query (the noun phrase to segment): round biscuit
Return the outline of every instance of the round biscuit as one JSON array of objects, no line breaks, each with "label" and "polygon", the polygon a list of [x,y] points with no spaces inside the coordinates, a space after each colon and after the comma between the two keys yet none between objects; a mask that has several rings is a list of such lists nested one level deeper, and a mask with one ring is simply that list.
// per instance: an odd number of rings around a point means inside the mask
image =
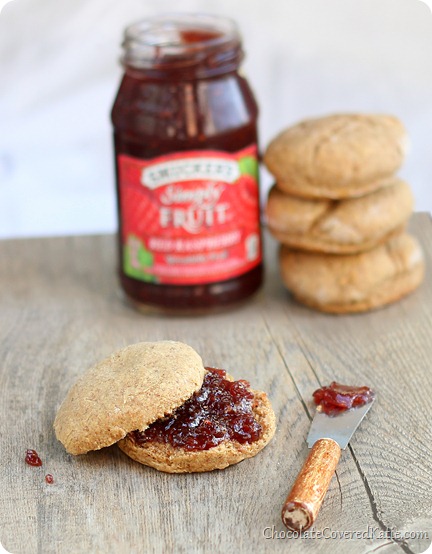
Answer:
[{"label": "round biscuit", "polygon": [[402,234],[369,251],[350,255],[338,255],[310,253],[292,250],[285,246],[280,247],[280,263],[282,279],[287,288],[299,302],[322,311],[333,313],[347,313],[364,311],[380,307],[395,301],[416,289],[424,278],[424,259],[422,249],[415,238],[407,234]]},{"label": "round biscuit", "polygon": [[108,446],[120,440],[133,430],[146,428],[154,421],[168,414],[181,405],[202,386],[205,370],[200,356],[189,346],[181,342],[169,341],[136,343],[116,352],[106,359],[93,366],[73,385],[59,409],[54,424],[56,435],[70,454],[81,454]]},{"label": "round biscuit", "polygon": [[268,169],[275,177],[280,189],[292,195],[309,198],[324,198],[335,199],[361,196],[389,184],[389,179],[400,167],[404,159],[407,141],[405,129],[398,118],[388,115],[348,114],[336,114],[328,116],[305,120],[285,130],[270,142],[264,156],[264,161]]},{"label": "round biscuit", "polygon": [[402,180],[394,179],[393,184],[362,197],[335,201],[302,199],[285,193],[275,186],[270,191],[266,208],[266,218],[270,232],[282,243],[292,248],[310,251],[342,254],[354,253],[370,249],[403,231],[413,210],[413,197],[410,187]]}]

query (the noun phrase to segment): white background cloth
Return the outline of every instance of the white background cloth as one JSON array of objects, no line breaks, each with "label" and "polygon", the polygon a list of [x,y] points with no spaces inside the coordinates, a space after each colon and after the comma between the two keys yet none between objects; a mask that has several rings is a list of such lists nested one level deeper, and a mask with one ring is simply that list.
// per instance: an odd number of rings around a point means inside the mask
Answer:
[{"label": "white background cloth", "polygon": [[[247,56],[244,67],[260,105],[261,148],[282,128],[303,118],[334,112],[358,111],[391,113],[400,117],[407,127],[412,147],[400,175],[409,181],[415,193],[417,210],[432,210],[432,160],[430,138],[432,127],[432,14],[427,5],[417,0],[160,0],[13,0],[2,9],[0,21],[0,237],[48,235],[113,231],[116,225],[113,161],[109,113],[121,75],[119,60],[123,29],[128,24],[150,15],[175,11],[210,12],[229,16],[237,20],[242,32]],[[263,170],[263,198],[271,181],[270,176]]]}]

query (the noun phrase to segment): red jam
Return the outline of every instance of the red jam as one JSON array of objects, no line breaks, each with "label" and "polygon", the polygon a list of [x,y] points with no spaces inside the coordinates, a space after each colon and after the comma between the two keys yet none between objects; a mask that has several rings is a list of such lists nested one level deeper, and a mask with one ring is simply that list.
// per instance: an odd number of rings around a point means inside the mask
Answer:
[{"label": "red jam", "polygon": [[190,451],[197,450],[207,450],[225,441],[230,440],[242,443],[250,443],[259,439],[262,429],[261,425],[255,420],[253,412],[254,397],[247,380],[231,381],[225,380],[226,372],[220,369],[206,368],[207,370],[201,389],[196,393],[170,416],[156,421],[144,431],[136,431],[130,434],[137,445],[142,445],[150,441],[168,443],[175,447],[180,447]]},{"label": "red jam", "polygon": [[36,451],[29,448],[26,452],[25,462],[29,465],[34,466],[42,466],[42,461]]},{"label": "red jam", "polygon": [[185,44],[190,44],[202,42],[207,41],[214,40],[221,37],[221,34],[216,32],[210,32],[191,30],[184,30],[180,32],[181,42]]},{"label": "red jam", "polygon": [[48,474],[45,476],[45,480],[47,484],[52,484],[54,483],[54,479],[52,475],[51,474]]},{"label": "red jam", "polygon": [[336,415],[349,409],[362,406],[372,401],[375,395],[371,389],[365,386],[360,387],[348,386],[340,384],[334,381],[328,386],[323,387],[317,390],[313,393],[314,400],[319,409],[328,415]]},{"label": "red jam", "polygon": [[260,221],[257,147],[257,106],[247,80],[237,71],[244,55],[236,26],[230,20],[213,16],[180,14],[175,16],[162,16],[143,21],[126,29],[123,62],[125,71],[112,111],[116,165],[119,230],[118,237],[120,282],[127,296],[138,307],[152,307],[163,311],[196,313],[220,308],[246,299],[260,287],[263,275]]}]

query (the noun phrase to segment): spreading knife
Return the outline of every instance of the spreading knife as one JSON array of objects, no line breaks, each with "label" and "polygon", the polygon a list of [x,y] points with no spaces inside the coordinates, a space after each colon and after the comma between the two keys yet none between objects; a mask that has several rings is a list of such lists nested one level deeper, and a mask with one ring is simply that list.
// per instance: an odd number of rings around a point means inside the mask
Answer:
[{"label": "spreading knife", "polygon": [[287,528],[294,531],[304,531],[311,527],[316,518],[338,463],[341,454],[341,450],[346,448],[353,434],[373,404],[374,397],[369,402],[361,406],[347,410],[336,415],[328,415],[318,408],[314,417],[307,439],[308,446],[311,450],[282,508],[282,521]]}]

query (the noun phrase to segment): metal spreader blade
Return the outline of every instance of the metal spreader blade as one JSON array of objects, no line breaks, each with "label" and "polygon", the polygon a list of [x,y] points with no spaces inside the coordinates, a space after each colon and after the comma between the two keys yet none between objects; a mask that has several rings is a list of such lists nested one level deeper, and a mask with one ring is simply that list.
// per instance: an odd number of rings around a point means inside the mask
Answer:
[{"label": "metal spreader blade", "polygon": [[314,417],[307,439],[308,447],[312,448],[316,441],[323,438],[329,438],[335,440],[339,445],[342,450],[346,448],[354,432],[364,417],[371,407],[375,399],[360,407],[351,409],[334,416],[330,416],[322,412],[317,411]]}]

